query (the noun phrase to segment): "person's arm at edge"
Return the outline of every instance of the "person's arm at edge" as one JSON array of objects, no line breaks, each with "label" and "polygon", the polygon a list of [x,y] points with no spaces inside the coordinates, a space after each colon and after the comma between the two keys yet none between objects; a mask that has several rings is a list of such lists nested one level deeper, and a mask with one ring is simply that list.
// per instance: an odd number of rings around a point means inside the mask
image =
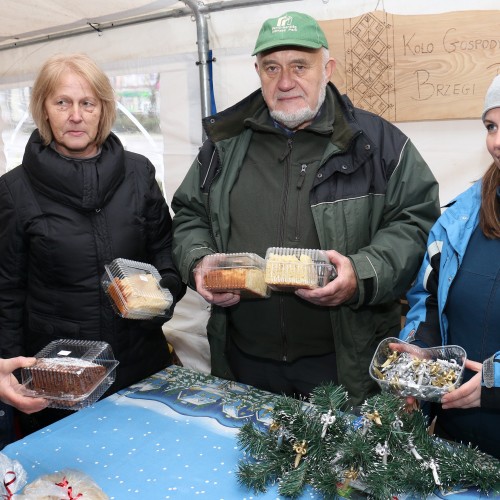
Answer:
[{"label": "person's arm at edge", "polygon": [[10,405],[15,407],[21,411],[28,414],[36,412],[46,408],[49,402],[46,399],[29,397],[22,394],[24,387],[13,374],[14,371],[20,368],[32,366],[36,361],[36,359],[19,356],[18,357],[7,359],[0,358],[0,400]]},{"label": "person's arm at edge", "polygon": [[459,387],[458,389],[447,394],[441,399],[443,409],[460,408],[464,409],[467,408],[480,407],[495,410],[500,410],[500,350],[482,363],[480,363],[470,360],[465,360],[465,368],[477,372],[471,379]]}]

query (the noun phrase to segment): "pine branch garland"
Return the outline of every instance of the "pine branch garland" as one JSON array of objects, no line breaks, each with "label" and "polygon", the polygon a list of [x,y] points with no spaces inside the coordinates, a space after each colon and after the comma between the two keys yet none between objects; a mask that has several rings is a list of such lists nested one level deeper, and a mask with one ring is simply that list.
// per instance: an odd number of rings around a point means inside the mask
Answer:
[{"label": "pine branch garland", "polygon": [[248,424],[241,428],[238,438],[239,445],[246,457],[238,464],[237,478],[244,486],[257,492],[264,492],[269,485],[277,484],[280,495],[291,498],[298,498],[308,485],[330,499],[348,495],[352,488],[366,491],[371,498],[384,500],[398,494],[408,494],[418,497],[425,497],[439,489],[446,492],[472,486],[485,493],[500,492],[500,461],[473,448],[443,441],[429,435],[425,417],[421,411],[408,412],[403,400],[390,393],[383,393],[369,399],[362,405],[360,418],[346,413],[347,393],[341,388],[328,383],[315,389],[309,403],[288,397],[279,397],[272,410],[273,422],[266,432]]}]

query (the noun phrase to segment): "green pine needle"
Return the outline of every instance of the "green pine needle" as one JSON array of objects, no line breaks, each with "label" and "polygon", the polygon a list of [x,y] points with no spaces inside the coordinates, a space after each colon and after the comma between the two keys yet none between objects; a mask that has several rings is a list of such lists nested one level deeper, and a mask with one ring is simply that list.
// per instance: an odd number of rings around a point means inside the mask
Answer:
[{"label": "green pine needle", "polygon": [[266,462],[262,463],[255,463],[240,461],[238,465],[238,469],[236,473],[239,483],[248,489],[252,490],[257,493],[263,493],[267,491],[267,487],[273,484],[277,479],[276,471],[273,471]]},{"label": "green pine needle", "polygon": [[293,468],[284,474],[279,484],[279,493],[285,497],[296,498],[302,494],[305,486],[306,486],[308,477],[308,466],[306,461],[303,461],[297,468]]}]

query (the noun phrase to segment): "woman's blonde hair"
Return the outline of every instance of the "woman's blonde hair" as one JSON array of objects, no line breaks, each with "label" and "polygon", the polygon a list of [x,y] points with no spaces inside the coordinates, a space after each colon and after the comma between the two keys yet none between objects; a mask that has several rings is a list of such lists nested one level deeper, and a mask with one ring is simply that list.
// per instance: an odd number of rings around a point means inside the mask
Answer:
[{"label": "woman's blonde hair", "polygon": [[494,162],[486,172],[482,179],[482,186],[480,216],[480,226],[482,231],[487,238],[493,239],[500,238],[500,205],[498,200],[497,191],[500,184],[500,170]]},{"label": "woman's blonde hair", "polygon": [[42,139],[45,145],[49,145],[53,138],[53,134],[45,113],[45,102],[48,97],[55,89],[64,73],[68,71],[76,74],[86,81],[101,102],[102,107],[96,140],[97,146],[101,146],[109,135],[116,118],[115,94],[108,77],[97,65],[92,59],[85,54],[64,54],[51,56],[43,65],[38,74],[33,85],[30,102],[30,110],[35,123],[39,130]]}]

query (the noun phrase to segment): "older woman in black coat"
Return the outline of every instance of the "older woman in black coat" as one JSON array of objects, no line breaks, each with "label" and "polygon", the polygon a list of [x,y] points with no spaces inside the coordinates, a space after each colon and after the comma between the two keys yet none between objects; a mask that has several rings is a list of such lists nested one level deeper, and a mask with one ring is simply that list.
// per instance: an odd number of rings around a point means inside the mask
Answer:
[{"label": "older woman in black coat", "polygon": [[[29,139],[21,165],[0,177],[0,357],[32,356],[52,340],[63,338],[109,342],[119,363],[111,393],[139,381],[171,364],[171,356],[159,320],[127,320],[115,314],[101,286],[105,265],[118,257],[149,263],[157,268],[176,301],[185,292],[171,258],[171,219],[167,205],[155,178],[155,169],[148,159],[141,155],[126,151],[111,130],[116,115],[114,93],[109,80],[90,58],[82,53],[51,57],[42,67],[33,86],[30,107],[37,128]],[[65,411],[48,409],[23,420],[23,432],[30,432],[66,415]]]}]

